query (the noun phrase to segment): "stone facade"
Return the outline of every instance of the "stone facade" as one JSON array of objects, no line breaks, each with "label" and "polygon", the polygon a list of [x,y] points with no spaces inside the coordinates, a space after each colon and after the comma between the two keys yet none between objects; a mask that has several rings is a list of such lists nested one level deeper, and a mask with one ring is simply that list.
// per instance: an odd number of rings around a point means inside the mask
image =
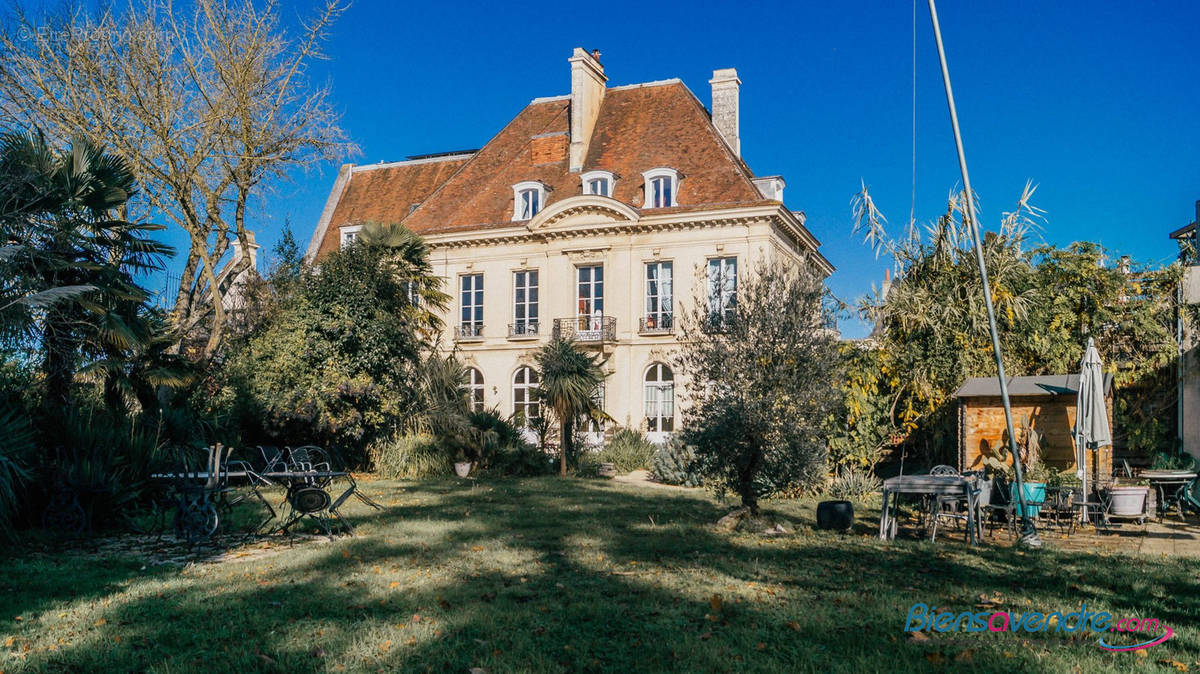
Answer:
[{"label": "stone facade", "polygon": [[679,428],[683,386],[673,364],[679,347],[677,319],[688,306],[714,292],[717,302],[729,302],[739,278],[765,259],[782,259],[810,265],[823,277],[833,270],[804,224],[804,214],[784,207],[782,176],[756,177],[740,156],[738,94],[740,82],[733,68],[713,72],[711,114],[679,79],[609,87],[598,53],[576,48],[570,58],[571,94],[535,99],[481,149],[420,157],[384,164],[342,168],[308,250],[313,261],[350,239],[347,235],[368,222],[399,222],[424,237],[432,249],[432,263],[451,298],[441,350],[456,353],[472,370],[471,394],[478,404],[511,415],[524,411],[534,379],[534,352],[558,331],[600,356],[606,375],[602,405],[617,425],[640,429],[660,441]]}]

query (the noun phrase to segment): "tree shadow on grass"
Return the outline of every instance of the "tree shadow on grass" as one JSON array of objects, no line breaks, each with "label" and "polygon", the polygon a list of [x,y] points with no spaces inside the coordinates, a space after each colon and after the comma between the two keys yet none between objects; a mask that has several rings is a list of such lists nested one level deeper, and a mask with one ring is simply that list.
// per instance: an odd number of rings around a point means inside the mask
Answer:
[{"label": "tree shadow on grass", "polygon": [[[409,485],[389,499],[387,483],[367,486],[386,506],[384,511],[348,510],[361,535],[259,561],[193,568],[113,599],[102,625],[92,625],[67,646],[33,652],[22,662],[43,669],[322,671],[342,666],[350,670],[464,671],[471,666],[500,671],[869,671],[926,668],[942,659],[968,670],[1059,671],[1078,662],[1088,669],[1127,671],[1131,656],[1099,652],[1091,634],[1074,643],[1038,635],[935,635],[929,642],[911,643],[903,630],[908,607],[918,601],[959,611],[974,610],[979,594],[1006,596],[998,610],[1074,610],[1083,601],[1116,614],[1158,618],[1175,627],[1194,624],[1197,612],[1177,599],[1192,592],[1191,572],[1178,563],[1145,560],[1137,572],[1118,566],[1133,559],[1050,552],[1025,554],[1013,549],[902,542],[887,544],[865,537],[825,535],[802,526],[796,536],[775,538],[717,534],[709,525],[727,510],[702,494],[615,487],[605,483],[549,479],[463,485],[451,482]],[[1187,660],[1200,652],[1189,628],[1154,655]],[[60,595],[40,606],[44,611],[68,598]],[[88,587],[90,599],[106,591]]]}]

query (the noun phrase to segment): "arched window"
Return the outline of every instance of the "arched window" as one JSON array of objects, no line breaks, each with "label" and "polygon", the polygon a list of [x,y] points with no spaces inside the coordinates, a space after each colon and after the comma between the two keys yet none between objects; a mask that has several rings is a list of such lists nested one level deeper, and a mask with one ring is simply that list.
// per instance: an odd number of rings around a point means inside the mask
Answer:
[{"label": "arched window", "polygon": [[673,431],[674,411],[674,388],[673,373],[667,365],[660,363],[653,363],[646,371],[644,379],[644,414],[646,418],[648,432],[655,433],[667,433]]},{"label": "arched window", "polygon": [[595,170],[581,174],[582,193],[586,195],[595,195],[609,197],[613,196],[613,191],[615,180],[614,176],[611,172],[602,170]]},{"label": "arched window", "polygon": [[520,366],[514,374],[513,381],[513,415],[523,422],[530,420],[540,418],[540,407],[536,396],[539,380],[538,373],[528,366]]},{"label": "arched window", "polygon": [[468,391],[471,410],[477,412],[484,410],[484,377],[479,369],[472,367],[468,369]]},{"label": "arched window", "polygon": [[545,185],[537,181],[525,181],[513,185],[514,197],[514,221],[524,221],[533,218],[544,206],[546,190]]},{"label": "arched window", "polygon": [[643,173],[645,184],[645,199],[644,208],[663,208],[677,206],[678,172],[673,169],[663,167],[649,170]]}]

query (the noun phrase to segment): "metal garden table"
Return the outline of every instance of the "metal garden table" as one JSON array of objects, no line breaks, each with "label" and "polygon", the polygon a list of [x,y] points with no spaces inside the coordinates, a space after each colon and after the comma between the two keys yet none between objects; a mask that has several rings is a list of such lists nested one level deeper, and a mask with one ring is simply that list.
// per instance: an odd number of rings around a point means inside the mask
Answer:
[{"label": "metal garden table", "polygon": [[[286,489],[284,503],[290,510],[281,523],[271,530],[285,532],[305,517],[315,520],[328,535],[332,535],[332,523],[336,522],[349,531],[353,528],[340,514],[339,509],[351,496],[376,509],[383,508],[357,489],[357,483],[348,471],[317,470],[271,470],[256,475],[267,484],[278,484]],[[335,499],[329,490],[336,480],[344,480],[349,484]]]},{"label": "metal garden table", "polygon": [[895,538],[897,523],[893,511],[900,494],[906,494],[928,496],[962,496],[967,502],[966,514],[967,538],[969,544],[976,544],[976,527],[979,520],[978,505],[978,489],[975,485],[975,478],[969,477],[946,475],[903,475],[884,480],[882,491],[882,502],[879,535],[880,539],[889,540]]},{"label": "metal garden table", "polygon": [[1141,477],[1149,480],[1152,487],[1156,488],[1159,520],[1163,519],[1170,508],[1175,506],[1181,519],[1184,519],[1185,509],[1189,504],[1188,491],[1198,476],[1196,472],[1190,471],[1168,470],[1149,470],[1141,472]]}]

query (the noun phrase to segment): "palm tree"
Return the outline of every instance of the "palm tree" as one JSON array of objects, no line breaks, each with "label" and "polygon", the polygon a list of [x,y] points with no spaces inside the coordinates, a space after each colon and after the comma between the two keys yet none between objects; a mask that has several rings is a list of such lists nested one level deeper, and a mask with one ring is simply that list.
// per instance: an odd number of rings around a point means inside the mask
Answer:
[{"label": "palm tree", "polygon": [[419,330],[428,334],[436,332],[443,327],[438,313],[446,309],[450,297],[441,291],[441,279],[433,273],[429,246],[420,236],[401,224],[372,222],[365,224],[359,233],[358,242],[364,245],[381,248],[386,251],[385,260],[408,290],[409,306],[415,323]]},{"label": "palm tree", "polygon": [[547,407],[553,411],[559,423],[561,435],[560,456],[560,472],[564,477],[567,471],[566,458],[572,443],[575,420],[584,415],[603,415],[602,411],[597,410],[592,395],[606,377],[594,357],[579,350],[573,342],[556,336],[537,352],[536,358],[541,376],[538,395]]},{"label": "palm tree", "polygon": [[127,350],[143,341],[148,331],[138,324],[140,309],[150,295],[134,282],[137,275],[161,270],[163,259],[173,253],[173,249],[148,237],[163,226],[129,222],[118,216],[136,190],[133,174],[126,162],[85,141],[76,138],[64,152],[54,149],[40,132],[0,134],[0,322],[4,339],[41,344],[47,409],[70,404],[71,385],[79,368],[87,356]]}]

